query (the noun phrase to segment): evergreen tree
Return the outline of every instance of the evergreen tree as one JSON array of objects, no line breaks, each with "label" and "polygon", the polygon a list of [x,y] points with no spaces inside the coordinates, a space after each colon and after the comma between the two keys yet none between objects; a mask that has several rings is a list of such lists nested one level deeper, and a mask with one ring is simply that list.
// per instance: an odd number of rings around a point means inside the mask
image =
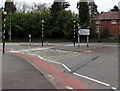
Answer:
[{"label": "evergreen tree", "polygon": [[[59,36],[60,35],[62,37],[61,35],[63,35],[63,31],[64,21],[63,23],[64,19],[63,17],[65,17],[64,13],[65,9],[69,7],[69,4],[66,2],[54,2],[53,5],[52,4],[50,11],[51,9],[51,14],[50,25],[51,31],[55,34],[53,35]],[[62,22],[62,23],[61,24],[61,22]]]},{"label": "evergreen tree", "polygon": [[5,6],[4,10],[9,13],[14,13],[16,10],[16,8],[13,2],[5,2]]},{"label": "evergreen tree", "polygon": [[97,9],[97,4],[96,6],[95,2],[90,2],[89,5],[90,17],[91,18],[93,18],[99,14],[98,10]]},{"label": "evergreen tree", "polygon": [[62,9],[62,7],[61,2],[54,2],[52,6],[51,7],[51,13],[55,13],[61,11]]},{"label": "evergreen tree", "polygon": [[81,26],[81,28],[87,28],[88,25],[89,27],[89,17],[90,19],[89,14],[89,8],[87,0],[86,2],[82,2],[81,0],[77,3],[77,7],[79,11],[79,15]]},{"label": "evergreen tree", "polygon": [[70,6],[71,5],[67,2],[63,2],[62,5],[62,7],[64,10]]},{"label": "evergreen tree", "polygon": [[116,5],[113,7],[114,8],[109,11],[119,11],[119,9]]},{"label": "evergreen tree", "polygon": [[55,13],[60,11],[63,10],[64,10],[70,6],[71,5],[67,2],[54,2],[51,7],[51,9],[50,7],[51,13]]}]

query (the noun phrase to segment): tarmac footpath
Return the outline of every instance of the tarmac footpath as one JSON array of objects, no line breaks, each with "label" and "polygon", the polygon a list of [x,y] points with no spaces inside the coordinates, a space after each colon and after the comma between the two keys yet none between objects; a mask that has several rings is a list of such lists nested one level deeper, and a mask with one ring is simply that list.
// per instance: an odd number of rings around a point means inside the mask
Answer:
[{"label": "tarmac footpath", "polygon": [[[18,91],[24,91],[23,89],[25,89],[29,91],[34,91],[34,89],[36,89],[35,91],[40,91],[46,89],[53,89],[51,90],[56,91],[54,86],[44,77],[42,73],[41,73],[35,68],[24,59],[17,56],[13,54],[9,53],[6,53],[2,55],[2,91],[15,91],[13,90],[17,91],[16,89],[18,89]],[[20,90],[21,89],[23,90]]]}]

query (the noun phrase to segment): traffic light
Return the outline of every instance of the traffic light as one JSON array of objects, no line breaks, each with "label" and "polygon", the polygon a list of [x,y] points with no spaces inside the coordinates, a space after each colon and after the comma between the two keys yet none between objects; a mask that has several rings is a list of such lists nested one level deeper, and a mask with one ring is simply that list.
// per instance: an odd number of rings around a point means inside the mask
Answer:
[{"label": "traffic light", "polygon": [[74,20],[73,19],[73,24],[76,24],[78,22]]},{"label": "traffic light", "polygon": [[8,14],[8,13],[4,11],[3,13],[2,11],[2,19],[4,19]]},{"label": "traffic light", "polygon": [[46,22],[42,19],[41,22],[42,23]]},{"label": "traffic light", "polygon": [[4,11],[3,14],[5,16],[7,16],[7,12]]}]

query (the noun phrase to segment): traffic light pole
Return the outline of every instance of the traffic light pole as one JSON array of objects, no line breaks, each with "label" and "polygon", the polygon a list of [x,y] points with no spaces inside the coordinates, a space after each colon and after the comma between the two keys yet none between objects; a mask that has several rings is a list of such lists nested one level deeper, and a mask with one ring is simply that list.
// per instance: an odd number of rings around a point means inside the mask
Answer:
[{"label": "traffic light pole", "polygon": [[44,24],[42,22],[42,46],[43,48],[44,38]]},{"label": "traffic light pole", "polygon": [[78,32],[78,49],[80,46],[80,36]]},{"label": "traffic light pole", "polygon": [[75,24],[74,26],[74,47],[75,45]]},{"label": "traffic light pole", "polygon": [[2,34],[3,40],[3,55],[5,52],[5,25],[6,27],[5,23],[6,19],[4,17],[4,29]]}]

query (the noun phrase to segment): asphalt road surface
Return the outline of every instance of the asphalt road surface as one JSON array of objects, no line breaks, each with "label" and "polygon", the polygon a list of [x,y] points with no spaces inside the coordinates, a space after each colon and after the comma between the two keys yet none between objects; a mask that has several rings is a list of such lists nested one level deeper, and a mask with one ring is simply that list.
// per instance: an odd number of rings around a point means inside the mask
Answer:
[{"label": "asphalt road surface", "polygon": [[[71,70],[71,75],[75,75],[73,74],[72,73],[75,72],[79,74],[83,74],[81,75],[86,76],[90,78],[90,79],[86,79],[81,76],[76,76],[85,84],[86,84],[89,89],[106,89],[115,88],[113,87],[118,88],[118,51],[117,47],[113,47],[111,48],[101,49],[101,50],[88,53],[82,53],[68,52],[53,50],[46,50],[31,52],[32,53],[39,55],[40,55],[44,58],[47,59],[64,64]],[[68,71],[67,69],[62,67],[61,65],[55,64],[56,65],[59,67],[63,68],[66,72]],[[100,81],[101,81],[101,83],[97,82]],[[94,80],[90,80],[91,78]],[[98,81],[95,81],[96,80]]]},{"label": "asphalt road surface", "polygon": [[[43,48],[38,46],[36,47],[25,46],[15,45],[7,45],[6,48],[11,50],[15,52],[25,53],[29,55],[32,54],[39,55],[38,58],[42,59],[42,60],[47,62],[48,63],[56,66],[62,69],[70,75],[76,77],[74,78],[80,79],[81,83],[85,84],[87,87],[87,89],[115,89],[115,91],[117,91],[118,87],[118,46],[113,44],[100,44],[103,46],[108,46],[105,48],[90,50],[88,50],[79,52],[69,51],[51,49],[51,47],[45,47]],[[98,44],[94,44],[94,46],[98,46]],[[9,55],[4,55],[7,56]],[[13,64],[15,63],[10,63]],[[5,65],[7,64],[2,64]],[[62,65],[64,64],[65,66]],[[19,65],[18,67],[20,68]],[[39,57],[40,56],[42,57]]]}]

